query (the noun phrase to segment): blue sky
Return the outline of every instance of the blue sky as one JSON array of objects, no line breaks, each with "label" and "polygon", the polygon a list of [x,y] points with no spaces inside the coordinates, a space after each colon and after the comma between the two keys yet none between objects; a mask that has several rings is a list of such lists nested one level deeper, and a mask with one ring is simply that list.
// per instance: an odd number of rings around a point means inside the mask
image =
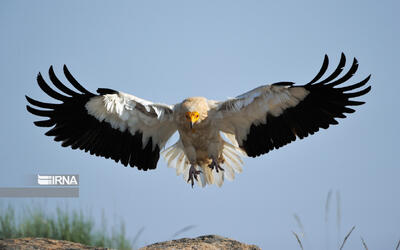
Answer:
[{"label": "blue sky", "polygon": [[[2,116],[0,186],[23,186],[25,176],[40,173],[71,173],[80,175],[80,199],[37,199],[51,210],[58,204],[91,209],[97,219],[103,210],[111,218],[123,218],[127,225],[127,232],[133,236],[143,225],[145,229],[140,241],[141,245],[170,239],[174,232],[187,225],[197,227],[181,236],[190,237],[207,234],[216,234],[259,245],[265,249],[298,249],[297,243],[290,231],[299,231],[292,213],[297,213],[303,221],[308,238],[307,249],[320,249],[326,247],[324,203],[329,190],[340,190],[342,207],[342,239],[351,226],[357,226],[348,242],[347,249],[362,249],[360,235],[364,238],[371,249],[393,249],[400,236],[400,171],[397,159],[399,148],[397,97],[400,90],[398,80],[400,43],[398,26],[400,5],[397,1],[221,1],[0,1],[0,76],[1,90],[0,107]],[[91,92],[100,87],[107,87],[127,92],[148,100],[173,104],[189,96],[203,96],[218,100],[238,95],[260,85],[280,81],[294,81],[300,84],[308,82],[318,72],[325,53],[330,56],[333,70],[342,52],[358,59],[360,67],[353,81],[361,80],[371,73],[372,92],[360,99],[368,102],[336,126],[258,158],[246,158],[243,172],[232,182],[226,181],[223,187],[191,188],[161,159],[155,171],[141,172],[136,169],[126,168],[114,162],[62,147],[44,135],[45,130],[33,126],[34,117],[25,110],[25,94],[37,99],[49,101],[34,81],[39,70],[45,75],[51,64],[62,80],[62,65],[67,64],[73,75]],[[332,206],[329,222],[331,249],[336,245],[335,213]],[[33,199],[1,199],[14,204],[32,204]]]}]

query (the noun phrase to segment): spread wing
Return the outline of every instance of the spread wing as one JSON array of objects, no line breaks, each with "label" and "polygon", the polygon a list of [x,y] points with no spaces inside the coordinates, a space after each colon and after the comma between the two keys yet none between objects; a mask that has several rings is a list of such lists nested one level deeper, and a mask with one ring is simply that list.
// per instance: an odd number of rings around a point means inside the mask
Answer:
[{"label": "spread wing", "polygon": [[27,101],[34,107],[27,106],[28,112],[41,117],[45,117],[49,119],[33,122],[37,127],[54,127],[45,133],[48,136],[55,136],[54,141],[61,141],[64,148],[69,146],[73,149],[80,149],[95,155],[110,158],[125,165],[135,166],[141,170],[155,169],[159,158],[160,150],[176,130],[172,114],[172,106],[157,104],[143,100],[134,96],[113,90],[99,88],[96,94],[91,93],[79,84],[64,65],[64,73],[67,79],[75,89],[71,89],[62,83],[56,76],[51,66],[49,70],[50,80],[59,92],[51,88],[45,81],[39,72],[37,81],[40,88],[51,97],[62,102],[58,104],[40,102],[26,96]]},{"label": "spread wing", "polygon": [[349,80],[357,70],[359,64],[355,58],[348,72],[339,77],[345,65],[346,59],[342,52],[340,61],[334,72],[323,80],[320,79],[325,73],[328,67],[329,57],[325,56],[323,64],[319,72],[312,81],[304,85],[297,86],[292,82],[281,82],[270,85],[261,86],[237,97],[226,101],[217,103],[214,109],[214,114],[221,131],[233,135],[241,148],[243,148],[249,156],[254,157],[267,153],[272,149],[276,149],[296,140],[297,137],[301,139],[315,133],[321,128],[325,129],[332,125],[338,124],[336,118],[346,118],[345,113],[352,113],[356,110],[349,107],[364,104],[364,102],[356,101],[351,98],[362,96],[369,92],[372,87],[369,86],[360,90],[369,80],[370,76],[359,83],[338,87],[343,83]]}]

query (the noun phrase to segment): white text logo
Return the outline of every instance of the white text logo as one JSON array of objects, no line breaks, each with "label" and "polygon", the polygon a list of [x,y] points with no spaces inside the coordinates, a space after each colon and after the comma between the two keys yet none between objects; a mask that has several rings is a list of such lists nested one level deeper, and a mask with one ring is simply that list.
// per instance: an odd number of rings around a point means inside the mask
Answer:
[{"label": "white text logo", "polygon": [[67,186],[75,186],[79,185],[78,182],[79,180],[78,175],[37,175],[37,180],[39,185],[48,185]]}]

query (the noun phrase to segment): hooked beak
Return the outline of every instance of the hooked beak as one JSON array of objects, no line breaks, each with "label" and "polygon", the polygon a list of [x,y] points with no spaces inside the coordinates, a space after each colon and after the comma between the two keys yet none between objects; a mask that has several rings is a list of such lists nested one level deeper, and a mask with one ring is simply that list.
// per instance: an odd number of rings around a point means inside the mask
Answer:
[{"label": "hooked beak", "polygon": [[195,123],[199,120],[199,113],[195,111],[193,112],[187,112],[186,114],[186,118],[189,123],[189,128],[193,130],[193,127]]}]

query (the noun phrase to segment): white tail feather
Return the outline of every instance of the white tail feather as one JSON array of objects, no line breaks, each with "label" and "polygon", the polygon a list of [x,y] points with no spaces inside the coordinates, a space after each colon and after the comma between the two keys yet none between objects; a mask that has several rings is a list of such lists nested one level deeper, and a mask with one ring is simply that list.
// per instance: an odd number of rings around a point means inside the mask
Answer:
[{"label": "white tail feather", "polygon": [[[235,178],[235,173],[239,173],[242,172],[242,166],[243,162],[240,156],[245,155],[242,149],[228,142],[223,141],[224,145],[223,146],[222,155],[225,161],[221,166],[225,170],[217,172],[213,170],[205,163],[200,166],[196,166],[196,169],[201,171],[196,182],[199,186],[204,187],[207,185],[215,184],[220,187],[222,186],[225,178],[231,181]],[[182,142],[179,140],[178,142],[164,150],[162,153],[166,160],[169,168],[176,168],[176,175],[183,175],[185,182],[188,182],[190,164],[185,154]]]},{"label": "white tail feather", "polygon": [[225,161],[224,168],[224,174],[226,178],[230,181],[233,181],[235,176],[235,175],[234,171],[232,167],[228,161]]}]

